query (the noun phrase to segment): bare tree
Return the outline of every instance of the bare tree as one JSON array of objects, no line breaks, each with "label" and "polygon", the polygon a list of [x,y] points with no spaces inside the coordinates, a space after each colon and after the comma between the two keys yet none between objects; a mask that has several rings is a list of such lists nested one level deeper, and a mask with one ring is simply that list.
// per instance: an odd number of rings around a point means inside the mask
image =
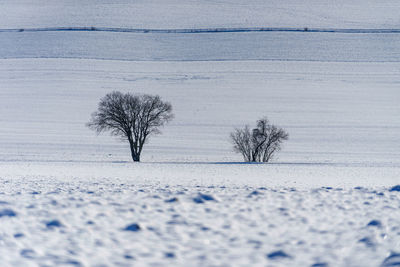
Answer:
[{"label": "bare tree", "polygon": [[288,139],[289,135],[283,129],[269,123],[268,118],[261,118],[257,123],[256,128],[251,130],[247,124],[243,129],[235,129],[235,131],[230,134],[230,138],[234,146],[234,152],[241,153],[245,161],[250,162],[269,162],[273,158],[274,154],[280,150],[282,142]]},{"label": "bare tree", "polygon": [[144,145],[148,140],[149,136],[153,134],[160,134],[159,128],[172,119],[173,119],[172,108],[170,103],[162,101],[158,95],[146,95],[148,94],[139,95],[115,91],[108,94],[101,99],[98,106],[98,110],[92,114],[91,119],[86,125],[98,133],[106,131],[110,131],[112,135],[119,136],[124,140],[128,141],[130,146],[131,154],[133,161],[139,162],[141,153]]},{"label": "bare tree", "polygon": [[250,130],[248,125],[247,125],[242,129],[235,129],[235,131],[230,134],[230,136],[231,140],[234,145],[234,151],[238,153],[241,153],[244,158],[244,160],[249,162],[252,161],[252,146],[251,135]]}]

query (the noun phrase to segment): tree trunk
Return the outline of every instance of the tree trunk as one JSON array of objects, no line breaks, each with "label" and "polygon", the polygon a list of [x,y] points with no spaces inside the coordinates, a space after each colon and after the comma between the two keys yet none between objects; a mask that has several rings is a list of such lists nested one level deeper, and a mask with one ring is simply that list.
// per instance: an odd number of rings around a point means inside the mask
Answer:
[{"label": "tree trunk", "polygon": [[140,162],[140,153],[135,152],[135,148],[132,138],[128,138],[129,144],[130,144],[131,156],[134,162]]},{"label": "tree trunk", "polygon": [[130,154],[132,154],[132,158],[134,162],[140,162],[140,155],[137,154],[133,152]]}]

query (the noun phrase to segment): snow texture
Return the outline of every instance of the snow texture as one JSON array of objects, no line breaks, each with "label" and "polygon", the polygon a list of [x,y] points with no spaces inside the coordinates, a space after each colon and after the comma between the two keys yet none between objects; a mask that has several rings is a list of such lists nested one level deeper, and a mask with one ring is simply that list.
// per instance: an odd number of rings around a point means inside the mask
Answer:
[{"label": "snow texture", "polygon": [[[371,187],[360,189],[335,187],[328,189],[324,186],[311,189],[298,189],[290,187],[264,188],[249,186],[244,182],[242,186],[214,185],[208,180],[201,185],[200,178],[176,181],[170,185],[160,185],[148,171],[149,178],[142,178],[133,171],[128,179],[119,177],[83,179],[73,176],[67,179],[47,176],[2,179],[0,186],[0,199],[9,202],[4,206],[17,211],[17,217],[0,217],[2,227],[0,247],[2,266],[56,265],[66,264],[79,266],[146,265],[203,266],[228,266],[234,261],[234,266],[380,266],[391,266],[398,261],[398,253],[387,258],[389,251],[399,251],[400,228],[398,222],[399,192],[390,192],[386,187]],[[201,202],[193,202],[200,196],[215,199]],[[371,226],[370,219],[380,220],[380,227]],[[249,194],[256,190],[261,193],[249,198]],[[178,175],[179,171],[171,167],[169,171],[172,177],[175,170]],[[180,201],[167,202],[172,196]]]},{"label": "snow texture", "polygon": [[399,146],[400,142],[400,96],[398,91],[400,63],[396,62],[376,63],[336,62],[250,61],[198,62],[140,62],[67,59],[9,59],[0,61],[1,96],[0,103],[1,122],[0,157],[1,161],[88,161],[125,162],[130,161],[127,144],[107,134],[98,136],[85,127],[100,98],[112,90],[158,94],[173,104],[175,116],[174,122],[163,129],[163,134],[151,139],[143,153],[143,162],[239,162],[242,157],[233,153],[228,137],[233,128],[248,124],[254,124],[255,120],[265,115],[274,123],[286,129],[291,135],[276,163],[314,165],[329,167],[381,167],[382,174],[391,172],[398,173],[400,162]]},{"label": "snow texture", "polygon": [[[0,4],[0,266],[315,266],[398,266],[400,261],[400,151],[400,55],[399,51],[400,5],[394,0],[379,1],[259,0],[248,2],[236,0],[217,1],[129,0],[97,1],[4,0]],[[127,92],[157,94],[174,105],[175,119],[147,144],[140,164],[131,163],[127,144],[105,134],[98,136],[85,127],[101,96],[113,90]],[[264,115],[289,132],[290,136],[278,158],[268,164],[243,164],[239,155],[233,153],[228,137],[233,128],[253,123]]]},{"label": "snow texture", "polygon": [[49,31],[27,32],[0,32],[0,58],[74,58],[97,59],[143,61],[196,61],[259,60],[292,61],[312,61],[335,62],[339,61],[352,62],[400,62],[400,56],[398,46],[400,39],[400,33],[352,33],[318,32],[220,32],[198,33],[145,33],[82,31]]},{"label": "snow texture", "polygon": [[336,28],[399,28],[400,7],[397,0],[356,0],[348,1],[308,0],[304,1],[290,0],[254,0],[250,1],[232,0],[207,0],[203,1],[193,0],[182,1],[176,0],[138,0],[134,1],[124,0],[87,0],[83,2],[78,0],[59,1],[47,0],[2,0],[0,4],[0,28],[59,27],[69,27],[73,26],[92,27],[157,28],[205,28],[228,27],[313,27]]}]

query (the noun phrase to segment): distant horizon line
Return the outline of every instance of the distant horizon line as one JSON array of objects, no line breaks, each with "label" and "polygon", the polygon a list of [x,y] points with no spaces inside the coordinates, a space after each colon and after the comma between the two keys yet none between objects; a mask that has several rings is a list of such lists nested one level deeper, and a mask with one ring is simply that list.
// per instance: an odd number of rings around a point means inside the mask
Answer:
[{"label": "distant horizon line", "polygon": [[109,27],[97,27],[93,26],[85,27],[75,27],[52,27],[30,28],[18,28],[0,29],[0,33],[5,32],[37,32],[60,31],[89,31],[108,32],[131,33],[182,33],[218,33],[241,32],[303,32],[326,33],[338,33],[369,34],[367,33],[377,34],[400,33],[400,29],[380,28],[327,28],[297,27],[228,27],[206,28],[174,28],[170,29],[154,28],[131,28]]}]

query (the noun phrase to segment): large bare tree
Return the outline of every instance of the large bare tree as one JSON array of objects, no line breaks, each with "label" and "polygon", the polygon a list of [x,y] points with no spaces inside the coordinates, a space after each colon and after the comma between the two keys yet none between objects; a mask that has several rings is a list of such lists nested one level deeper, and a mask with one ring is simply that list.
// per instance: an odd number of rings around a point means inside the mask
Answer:
[{"label": "large bare tree", "polygon": [[108,94],[101,99],[98,106],[98,110],[92,114],[91,119],[86,125],[98,133],[106,131],[110,131],[112,135],[119,136],[123,139],[129,142],[132,158],[134,162],[139,162],[141,153],[144,145],[148,140],[149,136],[153,134],[160,134],[159,128],[172,119],[173,119],[172,106],[170,103],[162,101],[159,95],[150,95],[144,94],[140,95],[128,93],[123,93],[115,91]]},{"label": "large bare tree", "polygon": [[268,118],[263,118],[257,121],[256,128],[250,130],[249,126],[246,125],[243,129],[235,129],[235,131],[231,133],[230,138],[234,146],[234,151],[241,154],[246,162],[269,162],[273,157],[275,153],[281,149],[281,145],[283,141],[288,140],[289,135],[283,129],[269,123]]}]

